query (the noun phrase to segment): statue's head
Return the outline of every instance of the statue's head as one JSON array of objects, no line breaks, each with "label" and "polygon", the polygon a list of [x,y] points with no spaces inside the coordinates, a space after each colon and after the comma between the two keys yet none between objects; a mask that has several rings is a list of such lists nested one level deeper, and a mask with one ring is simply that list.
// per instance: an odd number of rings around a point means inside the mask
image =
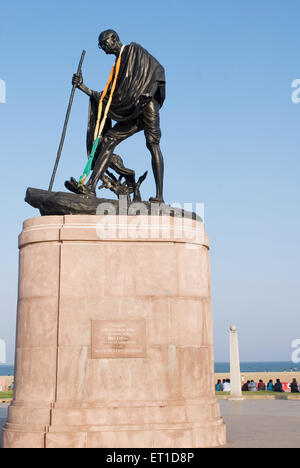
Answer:
[{"label": "statue's head", "polygon": [[118,55],[122,46],[120,39],[117,33],[113,30],[106,30],[99,35],[98,42],[98,47],[102,49],[106,54],[111,54]]}]

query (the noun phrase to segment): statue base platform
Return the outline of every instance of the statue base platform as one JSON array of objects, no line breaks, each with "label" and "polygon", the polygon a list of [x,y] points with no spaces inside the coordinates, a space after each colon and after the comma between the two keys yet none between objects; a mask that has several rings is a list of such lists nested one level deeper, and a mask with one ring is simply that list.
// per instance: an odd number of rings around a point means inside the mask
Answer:
[{"label": "statue base platform", "polygon": [[87,215],[105,214],[109,214],[125,216],[136,216],[138,215],[184,217],[197,220],[202,221],[195,213],[188,212],[179,208],[173,207],[164,203],[156,203],[143,201],[139,202],[129,201],[126,195],[121,195],[120,199],[112,199],[98,198],[91,196],[76,194],[69,192],[54,192],[33,188],[28,188],[26,192],[25,201],[30,205],[40,211],[41,216]]},{"label": "statue base platform", "polygon": [[188,219],[182,226],[183,219],[157,216],[46,216],[26,220],[19,241],[20,255],[18,312],[14,398],[9,410],[8,421],[3,431],[3,448],[182,448],[217,447],[226,443],[225,426],[215,397],[212,318],[209,264],[209,244],[202,222]]}]

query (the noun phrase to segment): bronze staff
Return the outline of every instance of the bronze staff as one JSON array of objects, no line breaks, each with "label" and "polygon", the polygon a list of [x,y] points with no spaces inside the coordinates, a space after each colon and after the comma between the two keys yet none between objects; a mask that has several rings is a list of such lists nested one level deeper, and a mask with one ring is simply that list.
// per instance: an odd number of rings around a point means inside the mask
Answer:
[{"label": "bronze staff", "polygon": [[[59,147],[55,164],[50,183],[48,191],[52,191],[54,181],[56,174],[57,169],[61,155],[62,150],[64,142],[68,123],[71,109],[75,92],[77,86],[73,85],[70,98],[65,120],[65,121],[61,138]],[[78,66],[77,75],[80,75],[82,66],[86,51],[84,50],[83,50],[80,61]]]}]

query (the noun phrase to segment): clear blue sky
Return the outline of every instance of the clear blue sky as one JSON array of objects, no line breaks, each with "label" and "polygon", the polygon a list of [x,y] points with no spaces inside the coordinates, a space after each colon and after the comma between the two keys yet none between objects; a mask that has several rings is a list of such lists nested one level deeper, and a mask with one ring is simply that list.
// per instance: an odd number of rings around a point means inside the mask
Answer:
[{"label": "clear blue sky", "polygon": [[[1,48],[0,79],[5,80],[7,88],[7,103],[0,106],[1,197],[2,201],[0,335],[8,343],[8,362],[13,362],[17,289],[17,239],[23,220],[39,213],[23,202],[27,186],[47,189],[56,154],[71,86],[70,81],[84,47],[87,52],[83,73],[86,84],[93,89],[102,90],[112,64],[112,57],[99,53],[96,40],[100,31],[110,28],[117,29],[124,44],[134,41],[143,45],[164,65],[167,75],[167,98],[161,116],[163,134],[162,145],[166,167],[166,202],[204,202],[206,209],[206,227],[211,240],[211,251],[216,361],[228,360],[228,328],[233,323],[238,326],[242,360],[290,360],[291,342],[300,337],[299,314],[300,297],[299,264],[300,203],[299,186],[300,106],[291,102],[292,81],[300,77],[299,0],[236,0],[136,1],[54,0],[47,2],[29,1],[5,2],[0,11],[0,38]],[[85,140],[88,98],[77,91],[55,189],[62,190],[64,179],[81,174],[86,159]],[[152,167],[142,134],[120,145],[118,152],[125,158],[127,164],[141,173]],[[152,195],[153,181],[152,174],[145,183],[144,196]]]}]

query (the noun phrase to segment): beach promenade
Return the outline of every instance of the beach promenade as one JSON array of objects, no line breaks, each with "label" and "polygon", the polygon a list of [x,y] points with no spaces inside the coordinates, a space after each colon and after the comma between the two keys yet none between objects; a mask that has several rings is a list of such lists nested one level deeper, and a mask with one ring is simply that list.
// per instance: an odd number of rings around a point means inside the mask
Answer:
[{"label": "beach promenade", "polygon": [[[300,372],[261,372],[245,373],[241,372],[241,377],[244,377],[244,382],[253,380],[254,382],[258,383],[261,378],[266,384],[270,380],[276,381],[276,379],[280,379],[282,383],[285,382],[290,383],[295,378],[300,385]],[[221,380],[230,378],[230,373],[215,373],[215,383],[219,379]]]},{"label": "beach promenade", "polygon": [[300,401],[284,400],[255,400],[247,399],[243,401],[235,402],[224,400],[220,400],[221,413],[226,424],[227,432],[227,444],[225,448],[300,448],[300,420],[299,416],[300,412]]},{"label": "beach promenade", "polygon": [[9,404],[4,404],[0,403],[0,448],[1,446],[1,442],[2,428],[4,425],[7,419],[8,412],[8,408]]},{"label": "beach promenade", "polygon": [[0,392],[4,392],[8,390],[10,388],[14,381],[14,376],[0,376]]}]

